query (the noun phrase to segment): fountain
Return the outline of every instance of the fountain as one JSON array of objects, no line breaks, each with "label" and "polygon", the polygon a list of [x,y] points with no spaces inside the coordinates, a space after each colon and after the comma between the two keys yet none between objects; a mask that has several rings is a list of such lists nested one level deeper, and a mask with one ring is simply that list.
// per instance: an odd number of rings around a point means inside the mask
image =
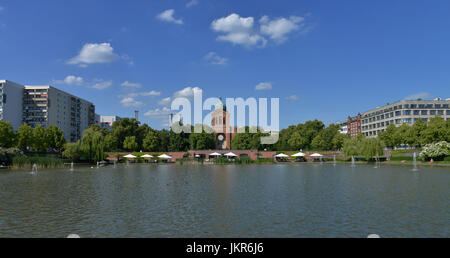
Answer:
[{"label": "fountain", "polygon": [[334,155],[333,158],[333,164],[335,167],[337,162],[336,161],[336,155]]},{"label": "fountain", "polygon": [[415,151],[413,154],[413,164],[414,168],[413,166],[413,171],[418,171],[417,162],[417,155]]},{"label": "fountain", "polygon": [[33,164],[32,168],[32,172],[31,173],[35,175],[37,174],[37,165],[35,164]]},{"label": "fountain", "polygon": [[97,162],[96,168],[99,168],[99,162]]},{"label": "fountain", "polygon": [[70,171],[74,171],[74,164],[72,161],[71,164]]},{"label": "fountain", "polygon": [[114,161],[113,164],[114,164],[114,168],[116,168],[116,161]]},{"label": "fountain", "polygon": [[373,168],[378,168],[379,166],[379,158],[378,153],[375,158],[375,167]]},{"label": "fountain", "polygon": [[351,163],[352,161],[352,163],[351,167],[355,167],[355,159],[352,155]]}]

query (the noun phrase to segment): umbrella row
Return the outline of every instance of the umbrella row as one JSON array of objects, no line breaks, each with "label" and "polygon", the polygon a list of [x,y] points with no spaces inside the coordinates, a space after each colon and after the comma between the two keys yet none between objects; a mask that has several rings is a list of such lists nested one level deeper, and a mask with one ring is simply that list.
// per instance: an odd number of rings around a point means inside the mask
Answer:
[{"label": "umbrella row", "polygon": [[[288,158],[289,156],[283,153],[276,155],[273,157],[278,158]],[[305,153],[299,152],[301,153],[297,153],[293,155],[291,156],[293,157],[305,157],[306,155]],[[310,155],[310,157],[322,157],[324,156],[318,153],[313,153],[315,154]]]},{"label": "umbrella row", "polygon": [[[158,158],[163,159],[172,159],[172,157],[168,155],[164,154],[159,156],[158,157]],[[131,154],[129,154],[123,157],[126,158],[133,159],[138,157]],[[144,155],[139,157],[142,158],[154,158],[154,156],[147,154]]]}]

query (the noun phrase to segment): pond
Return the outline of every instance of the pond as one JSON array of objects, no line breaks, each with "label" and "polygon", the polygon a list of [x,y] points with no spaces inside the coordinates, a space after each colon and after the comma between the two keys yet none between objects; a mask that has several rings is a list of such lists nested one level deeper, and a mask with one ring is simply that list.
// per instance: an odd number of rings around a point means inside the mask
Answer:
[{"label": "pond", "polygon": [[142,165],[93,168],[79,166],[74,169],[40,170],[34,175],[28,171],[0,171],[0,237],[65,237],[70,234],[77,234],[83,237],[266,237],[366,237],[370,234],[377,234],[383,237],[449,237],[450,171],[448,167],[437,168],[421,167],[417,172],[406,166],[357,166],[320,164],[244,165]]}]

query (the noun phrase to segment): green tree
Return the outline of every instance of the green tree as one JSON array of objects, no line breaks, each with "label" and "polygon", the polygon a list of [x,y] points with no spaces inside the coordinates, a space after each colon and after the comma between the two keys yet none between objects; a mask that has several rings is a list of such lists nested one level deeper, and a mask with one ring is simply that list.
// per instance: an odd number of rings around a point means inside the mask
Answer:
[{"label": "green tree", "polygon": [[331,124],[325,129],[320,131],[314,139],[313,139],[311,143],[311,147],[317,150],[333,150],[334,148],[333,140],[336,135],[341,133],[339,133],[340,126],[335,124]]},{"label": "green tree", "polygon": [[335,150],[341,150],[343,146],[345,140],[349,138],[350,136],[347,134],[337,133],[339,134],[336,134],[332,141],[334,149]]},{"label": "green tree", "polygon": [[161,141],[159,137],[157,132],[153,131],[150,131],[146,136],[143,141],[143,149],[147,151],[151,151],[156,152],[160,150]]},{"label": "green tree", "polygon": [[0,120],[0,147],[6,148],[10,148],[15,146],[16,135],[14,131],[10,122],[7,122],[3,120]]},{"label": "green tree", "polygon": [[94,128],[87,128],[83,133],[81,144],[80,148],[82,156],[88,160],[93,162],[100,161],[104,160],[104,137],[101,131],[97,130]]},{"label": "green tree", "polygon": [[55,151],[60,152],[66,142],[62,130],[56,126],[49,126],[45,131],[45,137],[48,148],[50,148]]},{"label": "green tree", "polygon": [[113,136],[117,139],[117,145],[116,149],[122,149],[124,144],[125,138],[131,136],[136,136],[137,131],[139,127],[139,122],[134,119],[124,118],[113,123],[111,132]]},{"label": "green tree", "polygon": [[33,132],[32,128],[28,125],[26,124],[22,124],[24,125],[20,126],[17,132],[17,147],[22,150],[28,150],[28,148],[31,148],[33,144]]},{"label": "green tree", "polygon": [[64,144],[63,149],[64,150],[62,154],[63,156],[63,157],[71,159],[73,161],[79,160],[80,156],[79,152],[80,146],[80,141],[75,142],[77,143],[68,143]]},{"label": "green tree", "polygon": [[33,138],[32,146],[33,150],[33,151],[40,152],[45,152],[47,148],[47,144],[45,136],[45,128],[43,128],[40,124],[33,129],[33,134],[32,132]]},{"label": "green tree", "polygon": [[360,154],[366,157],[367,160],[370,160],[375,157],[380,157],[384,155],[384,148],[385,146],[383,142],[378,138],[365,138],[360,140]]},{"label": "green tree", "polygon": [[137,142],[136,141],[136,137],[134,136],[127,136],[124,141],[123,144],[123,148],[128,151],[137,151],[137,150],[139,147]]},{"label": "green tree", "polygon": [[427,128],[423,131],[422,136],[425,144],[434,143],[442,141],[447,141],[449,138],[450,133],[450,129],[447,125],[447,123],[440,116],[436,116],[429,121]]},{"label": "green tree", "polygon": [[[215,143],[214,134],[210,133],[208,133],[202,128],[202,132],[200,133],[195,133],[195,131],[193,127],[192,132],[189,136],[189,140],[190,148],[192,150],[203,150],[214,149],[215,147]],[[201,125],[197,125],[195,126],[200,126],[201,128]],[[210,128],[206,129],[207,130]]]},{"label": "green tree", "polygon": [[105,151],[116,151],[117,149],[118,144],[118,140],[113,134],[109,133],[104,136],[105,147]]},{"label": "green tree", "polygon": [[378,136],[386,145],[387,146],[392,148],[399,145],[399,141],[398,143],[394,138],[394,136],[397,130],[397,128],[394,124],[390,124],[386,129],[385,131],[380,133]]},{"label": "green tree", "polygon": [[362,152],[362,143],[364,139],[364,136],[360,134],[358,136],[353,138],[349,138],[345,140],[344,141],[342,150],[345,156],[348,157],[354,157],[360,155]]}]

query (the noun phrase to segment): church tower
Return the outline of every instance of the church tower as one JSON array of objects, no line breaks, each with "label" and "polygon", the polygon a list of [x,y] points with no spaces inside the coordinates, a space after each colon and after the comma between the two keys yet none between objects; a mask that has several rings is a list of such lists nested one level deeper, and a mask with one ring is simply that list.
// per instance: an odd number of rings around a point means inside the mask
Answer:
[{"label": "church tower", "polygon": [[215,106],[215,110],[212,114],[211,120],[213,131],[214,129],[214,134],[216,142],[216,149],[221,150],[227,150],[231,149],[231,143],[232,139],[237,131],[237,128],[230,128],[230,116],[227,110],[227,106],[223,103],[221,98],[221,101]]}]

